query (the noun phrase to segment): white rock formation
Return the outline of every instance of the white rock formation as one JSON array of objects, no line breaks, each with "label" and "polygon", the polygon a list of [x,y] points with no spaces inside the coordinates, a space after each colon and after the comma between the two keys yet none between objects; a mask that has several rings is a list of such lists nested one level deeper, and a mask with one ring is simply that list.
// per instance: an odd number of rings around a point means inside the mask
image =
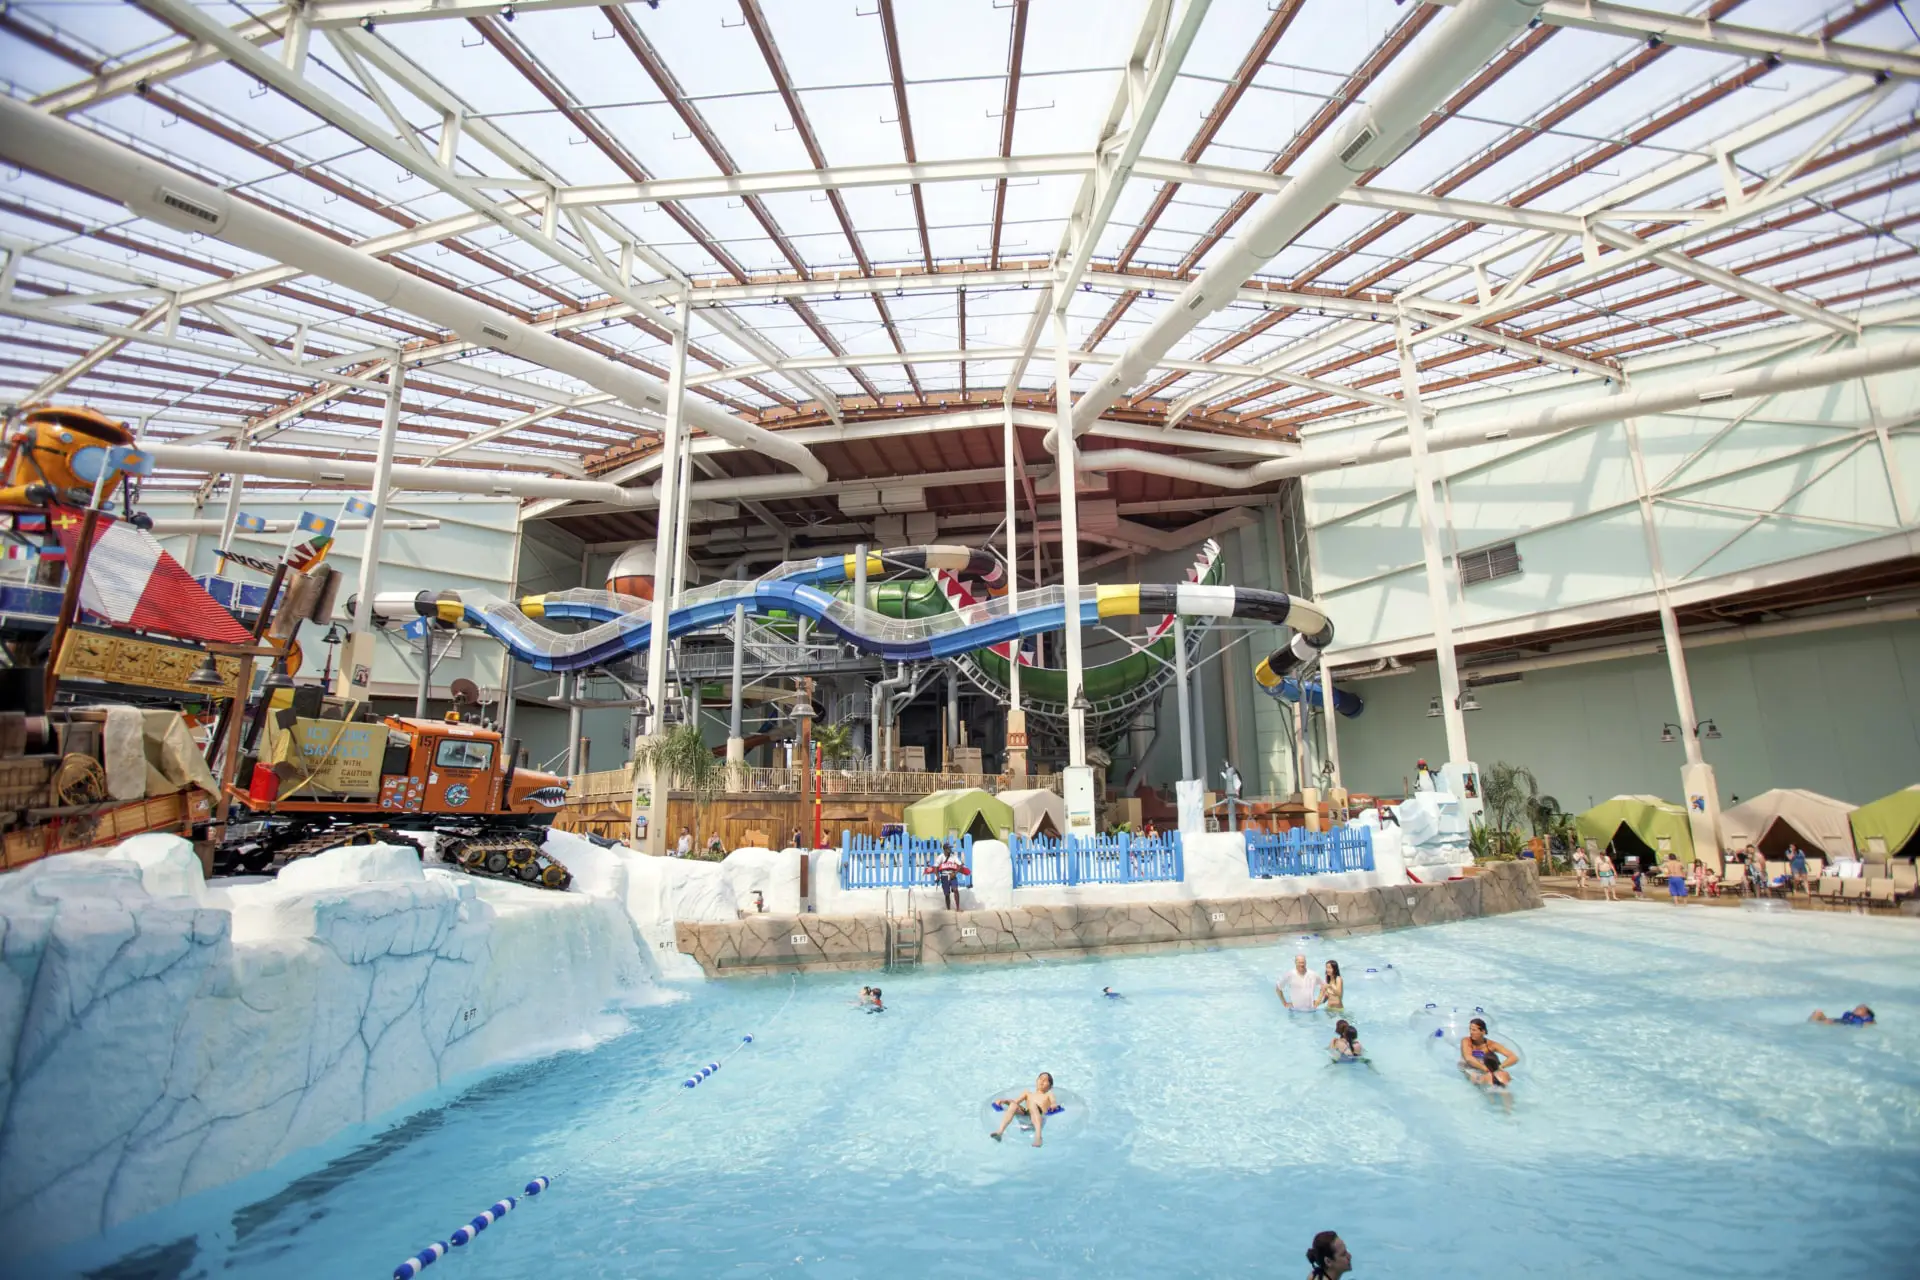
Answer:
[{"label": "white rock formation", "polygon": [[623,903],[626,855],[573,864],[595,891],[558,893],[423,866],[412,851],[382,845],[338,850],[294,863],[275,880],[203,884],[192,849],[176,837],[145,835],[108,853],[56,856],[0,877],[0,1237],[10,1258],[86,1235],[266,1166],[487,1067],[586,1042],[607,1031],[610,1006],[649,997],[653,970]]}]

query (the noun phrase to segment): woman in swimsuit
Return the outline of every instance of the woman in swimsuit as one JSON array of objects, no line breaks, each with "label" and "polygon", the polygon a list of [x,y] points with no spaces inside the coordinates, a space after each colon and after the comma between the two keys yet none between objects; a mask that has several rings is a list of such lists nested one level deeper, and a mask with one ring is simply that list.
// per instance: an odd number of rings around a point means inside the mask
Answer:
[{"label": "woman in swimsuit", "polygon": [[1325,980],[1321,990],[1320,1003],[1330,1012],[1343,1011],[1343,996],[1344,986],[1338,961],[1328,960],[1325,964]]},{"label": "woman in swimsuit", "polygon": [[[1469,1035],[1460,1042],[1460,1064],[1474,1084],[1506,1086],[1511,1083],[1509,1069],[1519,1063],[1519,1057],[1510,1047],[1489,1039],[1486,1022],[1478,1017],[1470,1021]],[[1497,1055],[1490,1062],[1489,1053]]]},{"label": "woman in swimsuit", "polygon": [[1053,1079],[1049,1073],[1041,1072],[1033,1088],[1022,1092],[1015,1098],[997,1100],[997,1105],[1005,1112],[999,1129],[990,1135],[996,1141],[1002,1140],[1005,1129],[1023,1113],[1031,1119],[1034,1132],[1033,1147],[1042,1146],[1042,1134],[1046,1114],[1058,1106],[1052,1093]]},{"label": "woman in swimsuit", "polygon": [[1364,1054],[1364,1049],[1357,1039],[1357,1028],[1343,1018],[1336,1023],[1336,1034],[1329,1044],[1330,1051],[1338,1058],[1361,1058]]}]

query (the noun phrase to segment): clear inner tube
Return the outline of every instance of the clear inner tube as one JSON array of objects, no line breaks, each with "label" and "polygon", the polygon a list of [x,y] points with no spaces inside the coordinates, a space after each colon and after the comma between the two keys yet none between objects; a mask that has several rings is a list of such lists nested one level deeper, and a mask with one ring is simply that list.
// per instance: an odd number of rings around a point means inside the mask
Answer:
[{"label": "clear inner tube", "polygon": [[1402,977],[1401,970],[1389,962],[1378,965],[1362,967],[1343,971],[1343,975],[1356,981],[1378,983],[1398,983]]}]

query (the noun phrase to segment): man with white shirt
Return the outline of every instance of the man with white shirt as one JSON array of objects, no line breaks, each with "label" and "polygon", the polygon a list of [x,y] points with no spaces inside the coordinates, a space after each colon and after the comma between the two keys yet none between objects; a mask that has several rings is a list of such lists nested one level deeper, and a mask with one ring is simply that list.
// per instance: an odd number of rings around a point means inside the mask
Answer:
[{"label": "man with white shirt", "polygon": [[1293,970],[1285,975],[1276,985],[1276,991],[1286,1008],[1291,1012],[1309,1012],[1316,1008],[1322,983],[1320,977],[1308,970],[1304,954],[1296,954]]}]

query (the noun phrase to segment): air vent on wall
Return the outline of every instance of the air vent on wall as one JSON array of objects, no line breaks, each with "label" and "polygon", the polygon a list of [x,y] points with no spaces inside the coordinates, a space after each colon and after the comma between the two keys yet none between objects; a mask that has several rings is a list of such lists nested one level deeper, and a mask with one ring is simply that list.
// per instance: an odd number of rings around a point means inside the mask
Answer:
[{"label": "air vent on wall", "polygon": [[1463,586],[1521,574],[1522,564],[1515,542],[1510,541],[1474,551],[1460,553],[1458,557],[1458,572]]},{"label": "air vent on wall", "polygon": [[1340,151],[1340,158],[1343,164],[1349,165],[1372,144],[1378,135],[1372,127],[1365,127]]}]

